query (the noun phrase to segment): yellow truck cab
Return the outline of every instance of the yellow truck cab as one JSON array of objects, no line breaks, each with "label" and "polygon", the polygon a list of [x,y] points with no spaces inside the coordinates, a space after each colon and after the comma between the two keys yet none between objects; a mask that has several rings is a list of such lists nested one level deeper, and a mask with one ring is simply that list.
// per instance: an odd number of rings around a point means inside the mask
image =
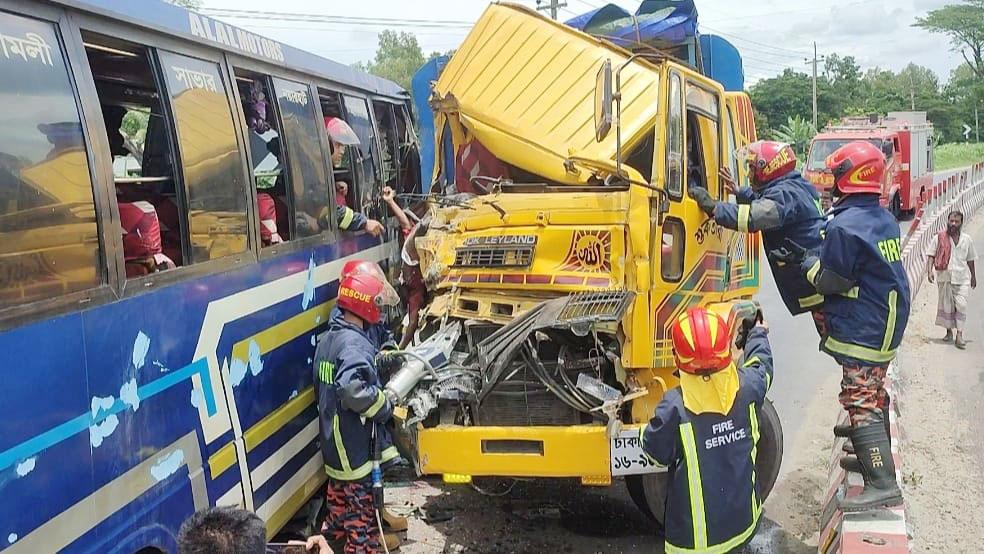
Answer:
[{"label": "yellow truck cab", "polygon": [[[434,84],[431,104],[435,112],[436,144],[451,140],[458,160],[438,160],[437,167],[465,163],[479,149],[499,174],[483,175],[481,162],[457,177],[458,185],[433,201],[428,233],[415,241],[423,273],[432,295],[417,342],[453,327],[454,350],[447,364],[421,382],[410,396],[403,424],[419,473],[443,475],[446,481],[467,482],[474,476],[577,478],[585,485],[606,486],[623,477],[641,510],[661,520],[665,470],[650,463],[639,447],[638,436],[663,394],[677,383],[668,329],[676,316],[694,305],[708,306],[733,322],[757,309],[751,298],[759,286],[759,236],[726,231],[704,215],[688,194],[689,187],[706,187],[715,198],[728,197],[717,175],[722,166],[741,173],[734,152],[755,134],[746,95],[725,93],[718,83],[656,51],[633,53],[543,17],[517,4],[491,4]],[[760,418],[759,477],[766,495],[778,473],[783,441],[777,416],[769,403]]]}]

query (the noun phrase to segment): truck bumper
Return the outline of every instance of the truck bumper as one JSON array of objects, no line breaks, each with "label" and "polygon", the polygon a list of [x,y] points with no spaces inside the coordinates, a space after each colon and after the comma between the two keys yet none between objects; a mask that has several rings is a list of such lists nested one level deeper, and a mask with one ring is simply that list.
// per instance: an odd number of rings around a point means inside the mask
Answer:
[{"label": "truck bumper", "polygon": [[[446,481],[466,482],[473,476],[544,477],[567,477],[580,478],[585,485],[607,485],[611,483],[611,442],[607,436],[605,427],[598,425],[561,427],[481,427],[443,426],[418,430],[418,450],[421,469],[424,474],[443,474]],[[624,430],[638,432],[638,426],[626,426]]]}]

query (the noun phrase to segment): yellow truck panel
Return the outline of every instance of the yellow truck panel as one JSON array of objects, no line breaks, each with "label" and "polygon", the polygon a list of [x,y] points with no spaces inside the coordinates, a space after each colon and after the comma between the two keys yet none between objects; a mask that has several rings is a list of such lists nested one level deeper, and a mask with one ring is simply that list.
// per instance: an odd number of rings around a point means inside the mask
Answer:
[{"label": "yellow truck panel", "polygon": [[[616,148],[614,133],[599,143],[595,141],[593,98],[597,72],[606,59],[616,67],[625,63],[632,53],[604,43],[558,22],[538,16],[530,9],[514,4],[491,4],[445,68],[434,89],[435,96],[454,107],[466,128],[501,159],[519,167],[537,167],[539,174],[558,183],[583,184],[590,176],[585,170],[574,173],[564,169],[564,161],[571,156],[614,161]],[[643,132],[652,130],[651,123],[657,112],[660,74],[650,62],[638,58],[622,72],[622,140],[631,145]]]}]

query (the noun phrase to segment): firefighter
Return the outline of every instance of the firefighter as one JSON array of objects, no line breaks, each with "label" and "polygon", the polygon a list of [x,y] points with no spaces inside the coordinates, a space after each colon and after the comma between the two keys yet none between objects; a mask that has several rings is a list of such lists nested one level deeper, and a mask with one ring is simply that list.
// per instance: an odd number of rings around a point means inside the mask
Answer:
[{"label": "firefighter", "polygon": [[[392,417],[393,405],[383,392],[375,364],[378,348],[371,331],[381,320],[381,307],[397,305],[399,296],[386,281],[380,268],[370,262],[361,262],[375,267],[370,270],[353,271],[341,278],[337,299],[338,310],[333,314],[327,331],[320,336],[314,360],[314,381],[317,390],[321,449],[328,477],[327,494],[328,513],[323,530],[330,540],[345,541],[344,553],[371,553],[381,551],[378,509],[372,495],[371,471],[375,445],[380,454],[379,460],[384,469],[399,457],[385,423]],[[400,540],[396,535],[384,535],[387,550],[398,548]]]},{"label": "firefighter", "polygon": [[[824,218],[819,196],[814,186],[804,179],[796,169],[796,155],[789,145],[770,141],[759,141],[749,144],[736,154],[748,164],[748,172],[751,185],[736,189],[729,171],[722,169],[721,177],[727,188],[737,195],[737,204],[713,200],[705,187],[690,187],[690,194],[705,213],[723,227],[743,232],[761,231],[767,253],[779,247],[788,238],[809,249],[819,249]],[[768,256],[779,293],[791,314],[795,315],[808,311],[812,313],[818,332],[823,336],[822,306],[823,298],[801,274],[796,264],[788,264]]]},{"label": "firefighter", "polygon": [[[824,309],[828,332],[821,345],[843,368],[840,401],[848,413],[851,426],[849,433],[865,483],[863,493],[840,502],[843,511],[858,511],[901,504],[902,496],[897,483],[894,462],[891,452],[889,422],[886,415],[889,398],[883,383],[888,366],[895,356],[907,324],[910,306],[910,289],[902,262],[899,226],[893,215],[879,204],[886,161],[883,153],[867,141],[855,141],[836,150],[825,161],[834,178],[834,202],[820,253],[807,253],[801,264],[801,271],[825,298]],[[835,434],[845,430],[835,428]]]},{"label": "firefighter", "polygon": [[772,380],[773,368],[767,326],[759,316],[742,324],[745,358],[739,370],[732,358],[730,329],[723,318],[702,308],[691,308],[674,322],[671,332],[674,354],[680,377],[680,386],[667,391],[641,435],[642,449],[657,464],[668,467],[669,478],[664,520],[666,553],[725,553],[738,550],[752,538],[758,525],[762,502],[755,472],[756,447],[759,437],[758,415]]}]

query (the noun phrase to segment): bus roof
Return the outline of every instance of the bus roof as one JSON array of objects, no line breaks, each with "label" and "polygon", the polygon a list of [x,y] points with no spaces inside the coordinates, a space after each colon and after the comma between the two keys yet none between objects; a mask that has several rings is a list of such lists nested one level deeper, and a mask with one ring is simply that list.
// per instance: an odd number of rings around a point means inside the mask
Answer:
[{"label": "bus roof", "polygon": [[348,86],[382,95],[401,98],[408,94],[398,84],[308,52],[253,33],[181,7],[155,0],[137,2],[130,0],[54,0],[64,6],[125,21],[151,30],[163,32],[245,56],[284,66],[299,71],[316,75]]}]

